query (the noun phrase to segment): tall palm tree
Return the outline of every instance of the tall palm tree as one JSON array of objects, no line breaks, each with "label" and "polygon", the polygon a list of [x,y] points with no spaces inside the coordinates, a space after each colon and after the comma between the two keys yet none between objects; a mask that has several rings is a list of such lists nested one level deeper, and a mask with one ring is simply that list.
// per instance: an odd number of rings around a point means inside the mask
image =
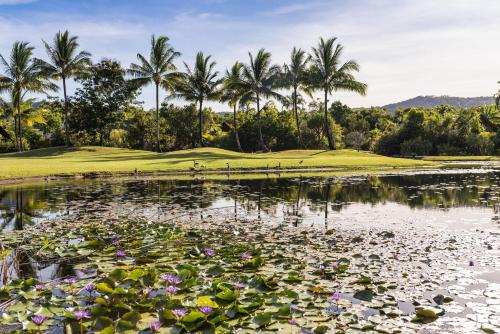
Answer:
[{"label": "tall palm tree", "polygon": [[294,47],[291,53],[290,63],[284,65],[284,71],[282,80],[282,84],[284,88],[292,89],[292,105],[297,129],[300,143],[302,148],[306,148],[301,135],[299,118],[298,113],[298,98],[299,90],[302,90],[311,96],[308,85],[307,86],[308,70],[308,63],[310,58],[304,50]]},{"label": "tall palm tree", "polygon": [[236,62],[231,68],[230,70],[226,70],[224,81],[224,90],[221,99],[222,102],[228,102],[229,106],[233,108],[233,126],[235,134],[235,140],[239,151],[242,152],[242,149],[238,134],[237,115],[237,111],[238,103],[243,93],[240,86],[242,79],[242,63]]},{"label": "tall palm tree", "polygon": [[188,101],[194,102],[198,104],[199,127],[198,131],[199,145],[203,147],[203,139],[202,134],[203,130],[203,119],[202,114],[204,101],[212,100],[216,100],[220,98],[220,85],[223,79],[217,79],[218,73],[215,69],[216,62],[211,61],[211,56],[204,56],[203,52],[198,52],[196,56],[195,64],[192,69],[188,64],[184,63],[186,71],[183,75],[183,78],[176,87],[176,93]]},{"label": "tall palm tree", "polygon": [[66,145],[70,146],[69,129],[69,106],[67,96],[66,80],[75,77],[81,77],[89,75],[91,63],[90,53],[86,51],[77,51],[79,45],[77,41],[78,36],[69,36],[69,31],[59,32],[55,35],[52,46],[43,40],[49,60],[47,62],[40,59],[36,60],[44,73],[54,80],[62,80],[64,100],[64,118],[65,140]]},{"label": "tall palm tree", "polygon": [[336,42],[337,38],[332,38],[325,40],[322,37],[317,47],[312,49],[312,60],[311,73],[312,75],[311,88],[316,89],[321,89],[324,94],[324,124],[329,146],[329,149],[336,149],[335,142],[328,121],[328,95],[340,90],[356,92],[362,95],[366,94],[367,85],[356,80],[352,72],[359,72],[359,66],[356,61],[350,60],[342,64],[340,60],[343,50],[343,46]]},{"label": "tall palm tree", "polygon": [[161,153],[160,138],[159,100],[159,86],[163,87],[166,91],[173,92],[175,84],[179,78],[180,75],[174,63],[175,59],[180,56],[179,52],[175,51],[173,47],[168,43],[169,38],[165,36],[160,36],[157,38],[153,35],[151,39],[151,51],[148,59],[139,53],[137,55],[140,65],[133,63],[130,66],[128,73],[134,77],[133,81],[139,86],[146,86],[152,83],[155,85],[156,100],[157,144],[157,150]]},{"label": "tall palm tree", "polygon": [[262,125],[260,115],[261,110],[260,105],[261,98],[275,98],[282,101],[282,96],[275,91],[278,76],[280,72],[279,66],[271,65],[271,54],[263,49],[260,49],[255,57],[249,52],[250,63],[243,65],[242,79],[240,87],[245,93],[242,95],[241,99],[245,101],[254,101],[256,104],[256,114],[258,126],[259,145],[262,150],[269,151],[263,140],[262,131]]},{"label": "tall palm tree", "polygon": [[21,112],[21,106],[23,98],[27,92],[42,93],[50,91],[55,91],[59,88],[54,84],[48,81],[46,74],[42,71],[38,63],[34,60],[32,56],[34,48],[30,46],[28,42],[22,42],[16,41],[13,45],[10,56],[8,61],[0,54],[0,63],[4,69],[4,75],[0,74],[0,92],[5,91],[10,91],[13,102],[17,110],[17,116],[15,122],[16,141],[18,150],[23,152]]}]

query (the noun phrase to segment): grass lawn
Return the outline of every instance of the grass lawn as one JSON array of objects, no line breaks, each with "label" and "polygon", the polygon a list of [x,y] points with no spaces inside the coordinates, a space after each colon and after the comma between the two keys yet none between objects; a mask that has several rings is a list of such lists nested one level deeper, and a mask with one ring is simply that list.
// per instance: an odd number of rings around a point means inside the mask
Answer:
[{"label": "grass lawn", "polygon": [[57,147],[20,153],[0,154],[0,179],[4,179],[66,175],[89,173],[119,173],[132,172],[136,169],[140,172],[159,172],[190,171],[193,167],[196,160],[198,170],[227,170],[227,163],[231,170],[240,169],[273,169],[279,166],[283,169],[302,168],[337,168],[356,169],[361,168],[412,167],[433,166],[434,162],[385,157],[365,152],[359,152],[352,150],[326,151],[318,150],[294,150],[281,152],[253,154],[247,153],[241,153],[215,148],[201,148],[163,153],[115,148],[98,147],[65,148]]},{"label": "grass lawn", "polygon": [[427,156],[423,158],[423,160],[428,161],[498,161],[500,160],[500,156]]}]

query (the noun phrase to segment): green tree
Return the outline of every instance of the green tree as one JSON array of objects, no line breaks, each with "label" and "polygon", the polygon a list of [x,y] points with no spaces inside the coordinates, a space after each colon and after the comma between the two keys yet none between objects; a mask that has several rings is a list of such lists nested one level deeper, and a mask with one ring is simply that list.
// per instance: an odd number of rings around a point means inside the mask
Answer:
[{"label": "green tree", "polygon": [[125,79],[126,72],[117,61],[109,60],[106,59],[92,66],[91,72],[90,76],[80,80],[82,84],[81,88],[77,89],[75,96],[72,100],[74,107],[74,114],[71,118],[72,126],[72,130],[80,132],[84,132],[92,136],[91,141],[99,134],[99,145],[104,145],[104,139],[108,137],[113,127],[119,127],[125,112],[135,100],[137,90],[137,86],[133,83]]},{"label": "green tree", "polygon": [[292,89],[292,104],[294,115],[296,125],[300,144],[302,148],[305,148],[304,142],[301,135],[298,109],[299,89],[305,92],[309,95],[311,95],[307,85],[308,73],[308,63],[310,58],[304,50],[294,47],[291,53],[290,63],[284,65],[284,71],[281,85],[288,89]]},{"label": "green tree", "polygon": [[221,97],[221,102],[228,102],[229,106],[233,108],[233,128],[235,136],[235,139],[238,149],[241,153],[242,149],[238,133],[237,115],[237,111],[238,103],[243,93],[240,84],[242,80],[242,63],[236,62],[231,68],[230,70],[226,70],[224,81],[224,88],[223,93]]},{"label": "green tree", "polygon": [[0,53],[0,62],[4,69],[4,75],[0,74],[0,93],[3,91],[10,91],[13,103],[16,107],[17,111],[17,115],[15,123],[16,143],[19,152],[24,150],[22,139],[23,138],[21,112],[21,107],[22,101],[26,93],[30,92],[37,93],[45,93],[49,91],[56,91],[58,86],[48,81],[46,74],[42,71],[39,65],[32,56],[34,48],[30,46],[28,42],[21,42],[17,41],[13,45],[8,62]]},{"label": "green tree", "polygon": [[211,56],[204,56],[202,52],[198,52],[196,56],[195,64],[193,68],[184,62],[186,71],[176,87],[176,91],[178,95],[189,101],[195,102],[198,106],[198,114],[199,118],[198,131],[198,135],[199,145],[203,147],[203,102],[206,101],[219,99],[221,92],[219,87],[223,79],[217,79],[218,73],[215,69],[216,62],[211,61]]},{"label": "green tree", "polygon": [[91,64],[90,53],[86,51],[77,51],[79,45],[77,41],[78,36],[69,36],[69,31],[59,32],[55,35],[52,46],[43,40],[49,60],[48,62],[40,59],[36,60],[42,71],[49,77],[55,80],[62,80],[64,100],[64,118],[65,142],[67,146],[71,145],[69,134],[69,107],[67,95],[66,80],[74,77],[78,78],[88,75]]},{"label": "green tree", "polygon": [[317,47],[312,49],[313,56],[311,70],[312,77],[311,88],[316,89],[321,89],[324,94],[324,115],[325,131],[328,141],[329,149],[336,149],[335,142],[328,121],[328,95],[340,90],[356,92],[362,95],[366,94],[367,85],[356,80],[352,72],[359,72],[359,64],[352,59],[342,64],[340,60],[343,50],[343,46],[336,42],[337,38],[332,38],[325,40],[322,37]]},{"label": "green tree", "polygon": [[140,65],[132,63],[128,72],[134,78],[134,82],[139,86],[145,86],[151,83],[155,84],[156,102],[156,128],[157,150],[161,153],[160,138],[159,90],[160,85],[167,91],[173,92],[175,84],[178,80],[180,75],[173,61],[181,54],[173,49],[168,42],[169,38],[165,36],[160,36],[157,38],[153,35],[151,39],[151,51],[148,59],[139,53],[137,55]]},{"label": "green tree", "polygon": [[263,49],[260,49],[255,57],[249,52],[250,63],[243,65],[242,79],[240,85],[240,87],[244,93],[241,99],[243,101],[253,101],[256,105],[256,114],[258,125],[259,147],[265,151],[269,151],[264,141],[262,133],[262,123],[260,118],[261,112],[260,104],[261,98],[275,98],[282,101],[282,96],[275,91],[276,85],[276,79],[280,72],[279,66],[271,65],[271,54]]}]

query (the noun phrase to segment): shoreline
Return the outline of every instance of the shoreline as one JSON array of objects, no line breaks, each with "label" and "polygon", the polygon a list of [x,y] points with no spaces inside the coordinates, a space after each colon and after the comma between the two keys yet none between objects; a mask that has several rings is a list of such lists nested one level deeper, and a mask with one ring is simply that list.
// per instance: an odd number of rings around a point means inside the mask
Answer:
[{"label": "shoreline", "polygon": [[266,175],[270,174],[275,175],[299,173],[309,173],[342,172],[360,172],[364,171],[381,172],[392,170],[425,170],[431,168],[442,168],[441,164],[437,165],[413,166],[402,166],[358,167],[353,168],[345,167],[323,167],[301,168],[263,169],[258,168],[246,169],[236,169],[232,170],[222,169],[200,170],[192,171],[179,170],[164,171],[158,170],[158,171],[118,172],[97,172],[64,174],[56,174],[48,176],[40,176],[0,179],[0,186],[7,185],[22,184],[32,182],[43,182],[69,180],[80,180],[87,179],[89,180],[134,177],[148,177],[171,176],[187,176],[224,175],[246,175],[259,174]]}]

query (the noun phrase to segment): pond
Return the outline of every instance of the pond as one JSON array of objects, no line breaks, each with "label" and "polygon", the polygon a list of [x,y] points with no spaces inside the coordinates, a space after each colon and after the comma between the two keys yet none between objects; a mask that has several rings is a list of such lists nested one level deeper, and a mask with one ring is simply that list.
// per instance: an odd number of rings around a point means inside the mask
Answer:
[{"label": "pond", "polygon": [[[8,244],[10,236],[52,234],[56,238],[63,238],[54,225],[67,224],[69,232],[96,221],[111,236],[127,226],[127,233],[154,233],[168,224],[205,233],[202,243],[208,242],[215,251],[248,242],[251,255],[266,262],[246,271],[281,279],[280,293],[295,293],[309,302],[300,301],[288,295],[281,301],[266,302],[236,325],[227,325],[228,333],[237,328],[238,332],[293,331],[295,326],[303,331],[330,332],[342,331],[415,332],[425,329],[431,332],[500,332],[500,169],[492,165],[477,167],[388,174],[320,177],[308,176],[270,176],[259,179],[247,179],[233,175],[212,180],[196,177],[185,180],[150,178],[55,181],[38,184],[0,186],[0,226]],[[36,251],[30,246],[4,256],[1,277],[3,285],[16,278],[35,278],[38,284],[51,284],[72,276],[82,281],[94,280],[107,270],[95,263],[111,261],[117,267],[115,258],[60,261],[65,252],[54,246],[60,257],[42,256],[43,243],[51,244],[47,237]],[[217,263],[222,272],[202,277],[227,277],[234,271],[226,258],[220,258]],[[89,239],[87,231],[65,240],[70,247]],[[227,319],[229,312],[219,296],[217,300]],[[77,255],[92,258],[90,251],[78,249]],[[125,266],[138,265],[139,252]],[[190,328],[183,317],[178,322],[186,332]],[[275,260],[281,256],[290,256],[289,264]],[[338,291],[335,304],[327,293]],[[246,284],[252,286],[253,277],[246,277]],[[136,220],[135,225],[123,222]]]}]

